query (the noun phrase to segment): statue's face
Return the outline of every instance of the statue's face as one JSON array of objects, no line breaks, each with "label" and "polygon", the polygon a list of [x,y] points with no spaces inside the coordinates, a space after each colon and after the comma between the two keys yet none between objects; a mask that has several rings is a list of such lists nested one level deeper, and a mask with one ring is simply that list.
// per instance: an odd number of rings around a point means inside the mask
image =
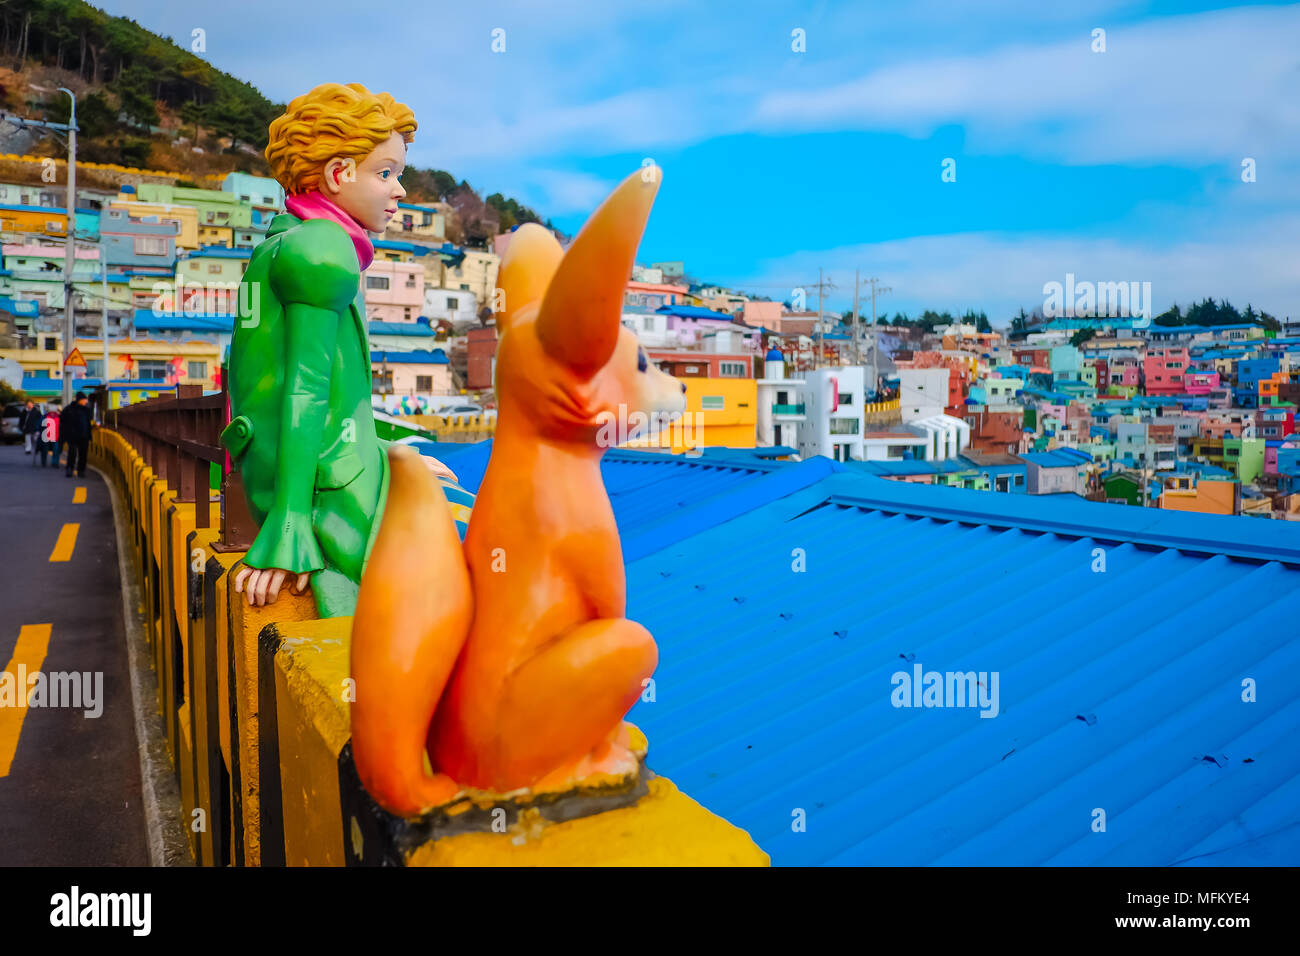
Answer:
[{"label": "statue's face", "polygon": [[397,203],[407,194],[399,181],[406,159],[406,144],[400,134],[394,132],[388,140],[378,146],[360,162],[349,158],[335,157],[326,164],[321,188],[325,195],[372,233],[382,233],[397,210]]}]

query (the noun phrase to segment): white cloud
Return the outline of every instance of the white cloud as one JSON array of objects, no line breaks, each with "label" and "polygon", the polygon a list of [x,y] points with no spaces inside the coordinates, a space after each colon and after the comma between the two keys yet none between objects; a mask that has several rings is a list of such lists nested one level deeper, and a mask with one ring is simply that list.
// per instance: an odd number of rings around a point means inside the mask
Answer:
[{"label": "white cloud", "polygon": [[1089,30],[1047,45],[1010,45],[984,53],[914,61],[879,69],[846,83],[768,93],[756,106],[751,121],[764,131],[871,129],[925,137],[943,124],[964,123],[969,146],[978,151],[1036,156],[1069,163],[1181,160],[1214,161],[1286,148],[1294,154],[1300,119],[1300,80],[1294,39],[1300,35],[1300,6],[1238,9],[1148,21],[1107,30],[1105,53],[1092,53]]}]

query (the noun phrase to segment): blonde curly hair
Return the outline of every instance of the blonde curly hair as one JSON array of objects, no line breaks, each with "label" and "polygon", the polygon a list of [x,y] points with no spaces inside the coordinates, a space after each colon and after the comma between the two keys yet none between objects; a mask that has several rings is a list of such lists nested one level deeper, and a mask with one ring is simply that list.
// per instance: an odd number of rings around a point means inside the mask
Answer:
[{"label": "blonde curly hair", "polygon": [[269,141],[265,154],[275,179],[292,195],[309,192],[319,187],[326,163],[335,156],[350,157],[360,161],[397,131],[410,144],[417,126],[412,110],[388,93],[372,93],[360,83],[325,83],[292,100],[284,114],[273,121],[269,128]]}]

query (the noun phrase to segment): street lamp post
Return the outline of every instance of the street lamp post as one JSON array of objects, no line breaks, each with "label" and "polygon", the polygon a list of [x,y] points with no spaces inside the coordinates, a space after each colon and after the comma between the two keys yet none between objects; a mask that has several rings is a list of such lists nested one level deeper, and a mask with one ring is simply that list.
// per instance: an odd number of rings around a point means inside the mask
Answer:
[{"label": "street lamp post", "polygon": [[75,263],[75,246],[76,224],[75,214],[76,188],[76,95],[68,88],[59,88],[58,92],[66,92],[71,98],[71,111],[68,125],[69,151],[67,170],[67,195],[66,206],[67,216],[64,282],[65,305],[64,366],[62,372],[62,399],[64,407],[69,407],[72,399],[72,383],[67,363],[75,344],[75,314],[72,294]]}]

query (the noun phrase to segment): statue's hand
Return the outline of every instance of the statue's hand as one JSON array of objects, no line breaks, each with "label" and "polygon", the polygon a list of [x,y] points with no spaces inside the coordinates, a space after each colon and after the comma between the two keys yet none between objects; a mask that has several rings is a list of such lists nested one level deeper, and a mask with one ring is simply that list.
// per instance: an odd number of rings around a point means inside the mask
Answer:
[{"label": "statue's hand", "polygon": [[458,483],[458,478],[448,467],[437,459],[430,456],[420,455],[424,462],[436,476],[445,477],[453,481]]},{"label": "statue's hand", "polygon": [[[245,593],[249,606],[265,606],[275,602],[286,577],[292,577],[294,573],[281,569],[257,569],[245,566],[237,574],[235,584],[235,593]],[[300,594],[305,590],[310,576],[308,572],[297,575],[294,592]]]}]

